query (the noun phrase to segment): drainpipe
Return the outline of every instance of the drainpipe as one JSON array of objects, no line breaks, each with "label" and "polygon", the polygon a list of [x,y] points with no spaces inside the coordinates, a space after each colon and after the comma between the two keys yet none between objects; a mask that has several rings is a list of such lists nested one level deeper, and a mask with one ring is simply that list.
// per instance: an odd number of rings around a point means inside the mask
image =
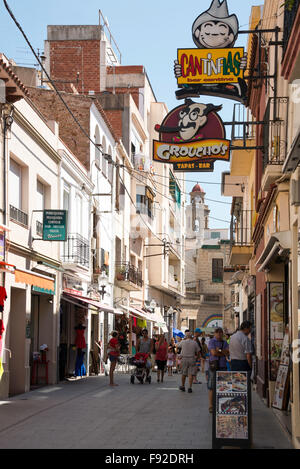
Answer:
[{"label": "drainpipe", "polygon": [[[2,211],[3,215],[3,224],[6,225],[7,223],[7,183],[6,176],[7,168],[6,161],[7,163],[6,144],[6,135],[7,131],[11,128],[13,121],[13,106],[4,106],[2,109],[2,119],[3,131],[2,135],[3,141],[3,207]],[[6,257],[6,251],[5,249],[6,235],[4,230],[4,257],[3,259],[5,263]],[[3,272],[3,285],[5,288],[5,272]]]}]

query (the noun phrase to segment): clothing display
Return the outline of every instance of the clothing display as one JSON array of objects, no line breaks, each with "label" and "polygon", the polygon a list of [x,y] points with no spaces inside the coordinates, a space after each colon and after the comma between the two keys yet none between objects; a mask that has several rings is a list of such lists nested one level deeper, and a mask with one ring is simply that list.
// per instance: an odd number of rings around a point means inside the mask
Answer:
[{"label": "clothing display", "polygon": [[5,288],[1,286],[0,289],[0,306],[4,306],[4,302],[7,298],[7,294]]},{"label": "clothing display", "polygon": [[85,349],[86,347],[86,343],[84,335],[85,331],[86,328],[82,325],[81,324],[76,327],[75,326],[76,334],[75,344],[78,349]]},{"label": "clothing display", "polygon": [[77,350],[77,354],[75,368],[75,376],[86,376],[86,369],[84,363],[83,364],[84,356],[85,352],[78,348]]},{"label": "clothing display", "polygon": [[1,340],[4,330],[5,330],[3,320],[0,320],[0,338]]}]

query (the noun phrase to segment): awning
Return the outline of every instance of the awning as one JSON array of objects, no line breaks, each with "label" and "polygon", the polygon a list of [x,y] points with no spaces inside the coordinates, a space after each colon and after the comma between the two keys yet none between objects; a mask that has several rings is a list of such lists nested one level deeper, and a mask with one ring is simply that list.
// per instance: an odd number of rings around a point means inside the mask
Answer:
[{"label": "awning", "polygon": [[291,146],[291,148],[284,163],[282,171],[284,173],[289,172],[293,172],[298,167],[300,160],[300,153],[299,149],[300,145],[300,128]]},{"label": "awning", "polygon": [[277,232],[272,235],[267,244],[263,252],[260,257],[256,263],[256,266],[260,265],[257,272],[261,272],[266,269],[267,269],[274,258],[276,256],[280,253],[278,252],[282,250],[282,254],[287,251],[291,249],[291,231],[285,231],[281,232]]},{"label": "awning", "polygon": [[8,231],[12,231],[11,230],[7,225],[1,224],[0,225],[0,232]]},{"label": "awning", "polygon": [[133,316],[138,318],[139,319],[145,319],[150,322],[155,322],[155,319],[151,316],[145,312],[132,307],[128,307],[123,305],[119,305],[127,311]]},{"label": "awning", "polygon": [[63,292],[63,294],[62,299],[76,305],[80,304],[79,303],[79,301],[86,304],[86,308],[88,308],[88,306],[93,306],[97,309],[106,312],[114,314],[123,314],[123,312],[107,305],[103,304],[98,301],[97,300],[86,297],[84,297],[80,295],[73,295],[69,293]]},{"label": "awning", "polygon": [[7,263],[3,261],[0,261],[0,271],[3,271],[8,272],[14,274],[15,272],[15,266]]},{"label": "awning", "polygon": [[18,283],[23,283],[44,289],[45,290],[50,290],[54,291],[55,287],[55,282],[53,278],[41,275],[27,270],[15,269],[15,282]]}]

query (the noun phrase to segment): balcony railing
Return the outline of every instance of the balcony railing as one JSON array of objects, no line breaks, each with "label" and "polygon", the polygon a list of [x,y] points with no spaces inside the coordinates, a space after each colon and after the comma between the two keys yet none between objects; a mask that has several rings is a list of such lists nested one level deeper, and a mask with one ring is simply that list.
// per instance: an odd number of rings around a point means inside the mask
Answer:
[{"label": "balcony railing", "polygon": [[10,218],[15,221],[27,227],[28,225],[28,214],[19,209],[11,205],[10,206]]},{"label": "balcony railing", "polygon": [[89,242],[79,234],[70,234],[67,239],[67,240],[64,244],[63,254],[62,257],[63,262],[72,264],[76,264],[88,267],[90,262],[90,253]]},{"label": "balcony railing", "polygon": [[268,104],[264,117],[264,121],[266,122],[263,136],[264,140],[263,144],[264,148],[263,166],[265,170],[266,165],[282,165],[284,162],[287,155],[288,118],[289,97],[279,97],[277,98],[270,98]]},{"label": "balcony railing", "polygon": [[137,269],[136,267],[131,264],[127,262],[125,263],[116,263],[116,279],[120,281],[124,281],[131,282],[136,285],[140,287],[144,286],[143,285],[142,272]]},{"label": "balcony railing", "polygon": [[241,210],[237,214],[232,216],[231,225],[231,246],[250,246],[252,243],[252,210]]},{"label": "balcony railing", "polygon": [[286,3],[285,7],[284,18],[283,44],[283,51],[285,55],[289,41],[294,24],[300,4],[300,0],[290,0]]},{"label": "balcony railing", "polygon": [[245,106],[237,102],[234,106],[233,117],[232,121],[237,124],[232,126],[232,132],[231,139],[232,141],[237,140],[243,140],[246,147],[246,141],[249,139],[255,139],[255,127],[257,126],[251,124],[252,118],[249,110],[245,108]]}]

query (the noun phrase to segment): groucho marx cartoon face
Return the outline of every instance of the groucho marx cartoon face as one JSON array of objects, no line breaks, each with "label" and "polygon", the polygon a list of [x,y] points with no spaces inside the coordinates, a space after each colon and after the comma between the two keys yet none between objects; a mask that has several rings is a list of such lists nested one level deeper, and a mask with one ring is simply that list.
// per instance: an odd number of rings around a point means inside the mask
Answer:
[{"label": "groucho marx cartoon face", "polygon": [[199,16],[195,21],[192,28],[193,39],[198,48],[224,48],[233,47],[237,38],[239,26],[236,15],[229,15],[227,3],[227,0],[224,0],[221,4],[220,0],[213,0],[210,8]]},{"label": "groucho marx cartoon face", "polygon": [[182,109],[179,114],[178,129],[181,139],[187,141],[191,140],[196,137],[200,130],[207,122],[208,118],[208,114],[213,111],[217,112],[222,109],[222,106],[215,106],[211,104],[200,104],[190,101],[185,108]]}]

